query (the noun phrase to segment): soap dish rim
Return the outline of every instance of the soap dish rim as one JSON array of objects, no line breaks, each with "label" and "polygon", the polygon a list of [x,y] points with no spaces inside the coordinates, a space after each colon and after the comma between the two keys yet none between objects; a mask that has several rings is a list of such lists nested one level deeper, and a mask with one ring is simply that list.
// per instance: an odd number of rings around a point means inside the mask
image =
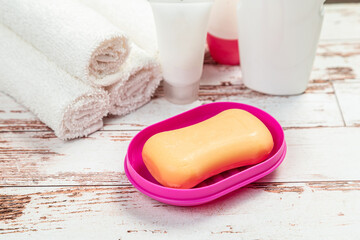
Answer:
[{"label": "soap dish rim", "polygon": [[[226,188],[219,192],[214,194],[199,198],[189,199],[184,199],[168,198],[157,195],[152,193],[153,192],[148,191],[136,182],[131,176],[128,171],[128,167],[125,167],[125,172],[128,178],[132,185],[142,193],[160,202],[171,205],[178,206],[195,206],[207,203],[213,201],[226,195],[245,186],[258,180],[269,174],[278,168],[283,161],[285,157],[287,150],[286,142],[284,144],[284,150],[279,160],[270,168],[259,174],[253,176],[245,180],[239,182],[228,188]],[[190,190],[188,189],[179,189],[182,190]]]}]

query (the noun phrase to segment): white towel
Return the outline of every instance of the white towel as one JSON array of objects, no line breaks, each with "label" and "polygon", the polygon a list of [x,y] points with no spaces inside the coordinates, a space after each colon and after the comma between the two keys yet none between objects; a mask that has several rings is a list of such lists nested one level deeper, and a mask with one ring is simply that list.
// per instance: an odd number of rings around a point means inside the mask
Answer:
[{"label": "white towel", "polygon": [[114,77],[120,66],[125,60],[129,51],[129,47],[127,39],[123,33],[102,16],[90,8],[71,0],[0,0],[0,22],[7,26],[57,64],[71,75],[79,78],[83,81],[96,86],[107,86],[112,84],[119,80]]},{"label": "white towel", "polygon": [[85,136],[101,128],[103,124],[102,119],[108,112],[109,102],[109,95],[103,90],[99,89],[95,89],[68,74],[45,56],[29,44],[24,41],[13,32],[1,24],[0,25],[0,90],[14,98],[34,113],[37,117],[51,128],[58,137],[65,140]]},{"label": "white towel", "polygon": [[102,14],[111,22],[121,30],[127,34],[127,35],[133,42],[152,56],[156,55],[158,50],[157,43],[156,30],[151,7],[147,0],[78,0]]},{"label": "white towel", "polygon": [[157,41],[155,27],[151,7],[146,0],[78,0],[102,14],[110,21],[122,31],[124,31],[132,42],[130,55],[123,66],[121,66],[119,73],[119,82],[111,86],[106,88],[109,92],[111,105],[110,109],[110,113],[114,115],[124,115],[136,109],[150,101],[152,95],[162,79],[162,75],[160,65],[157,56]]},{"label": "white towel", "polygon": [[119,82],[105,89],[110,93],[110,114],[117,115],[124,115],[140,107],[150,101],[151,97],[158,86],[162,78],[160,66],[156,59],[148,54],[143,50],[134,44],[132,44],[131,49],[132,49],[128,58],[123,65],[122,65],[118,74]]}]

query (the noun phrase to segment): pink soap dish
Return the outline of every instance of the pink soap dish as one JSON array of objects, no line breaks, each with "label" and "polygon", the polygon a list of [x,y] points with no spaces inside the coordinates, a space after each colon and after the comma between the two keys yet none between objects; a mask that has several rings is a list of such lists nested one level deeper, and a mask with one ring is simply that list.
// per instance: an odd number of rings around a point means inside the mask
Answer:
[{"label": "pink soap dish", "polygon": [[[283,129],[277,121],[269,114],[255,107],[244,104],[232,102],[217,102],[203,105],[147,127],[136,135],[130,142],[124,164],[125,172],[130,182],[141,192],[152,198],[164,203],[181,206],[192,206],[202,204],[211,201],[257,180],[267,175],[276,169],[281,163],[285,157],[286,153],[286,146]],[[265,124],[272,134],[274,141],[274,147],[269,157],[264,161],[255,165],[230,170],[209,178],[195,187],[190,189],[178,189],[165,187],[161,185],[151,176],[143,162],[141,154],[145,142],[153,135],[160,132],[172,130],[192,125],[205,120],[225,110],[234,108],[246,110],[256,116]]]}]

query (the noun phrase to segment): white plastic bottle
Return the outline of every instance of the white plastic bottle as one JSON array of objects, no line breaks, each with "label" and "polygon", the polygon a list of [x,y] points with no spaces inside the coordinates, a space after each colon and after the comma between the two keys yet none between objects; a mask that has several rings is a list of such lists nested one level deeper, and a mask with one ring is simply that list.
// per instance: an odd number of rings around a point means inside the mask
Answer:
[{"label": "white plastic bottle", "polygon": [[213,59],[217,62],[222,64],[231,65],[239,65],[238,37],[237,14],[237,8],[238,0],[215,0],[212,9],[209,22],[209,26],[208,30],[207,41],[209,48],[210,53]]},{"label": "white plastic bottle", "polygon": [[263,93],[275,95],[291,95],[303,93],[306,89],[310,76],[319,39],[323,18],[324,10],[323,5],[326,0],[240,0],[238,7],[238,26],[241,33],[239,36],[239,43],[243,81],[245,85],[249,88]]},{"label": "white plastic bottle", "polygon": [[202,73],[207,29],[210,12],[213,0],[149,0],[153,11],[157,33],[160,61],[164,77],[164,82],[165,98],[174,103],[179,104],[187,104],[195,101],[198,97],[198,91],[200,78]]}]

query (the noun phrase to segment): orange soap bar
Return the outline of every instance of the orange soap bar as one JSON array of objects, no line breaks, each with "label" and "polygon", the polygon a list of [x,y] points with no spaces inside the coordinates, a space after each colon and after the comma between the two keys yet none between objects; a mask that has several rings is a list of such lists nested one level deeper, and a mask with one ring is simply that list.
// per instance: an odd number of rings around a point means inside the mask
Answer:
[{"label": "orange soap bar", "polygon": [[227,170],[238,167],[256,164],[266,159],[270,153],[274,145],[273,139],[270,132],[267,128],[258,118],[246,111],[238,109],[228,109],[204,121],[190,126],[175,130],[162,132],[154,135],[147,140],[142,151],[143,160],[151,175],[161,184],[167,187],[187,189],[195,186],[204,180],[210,177]]}]

